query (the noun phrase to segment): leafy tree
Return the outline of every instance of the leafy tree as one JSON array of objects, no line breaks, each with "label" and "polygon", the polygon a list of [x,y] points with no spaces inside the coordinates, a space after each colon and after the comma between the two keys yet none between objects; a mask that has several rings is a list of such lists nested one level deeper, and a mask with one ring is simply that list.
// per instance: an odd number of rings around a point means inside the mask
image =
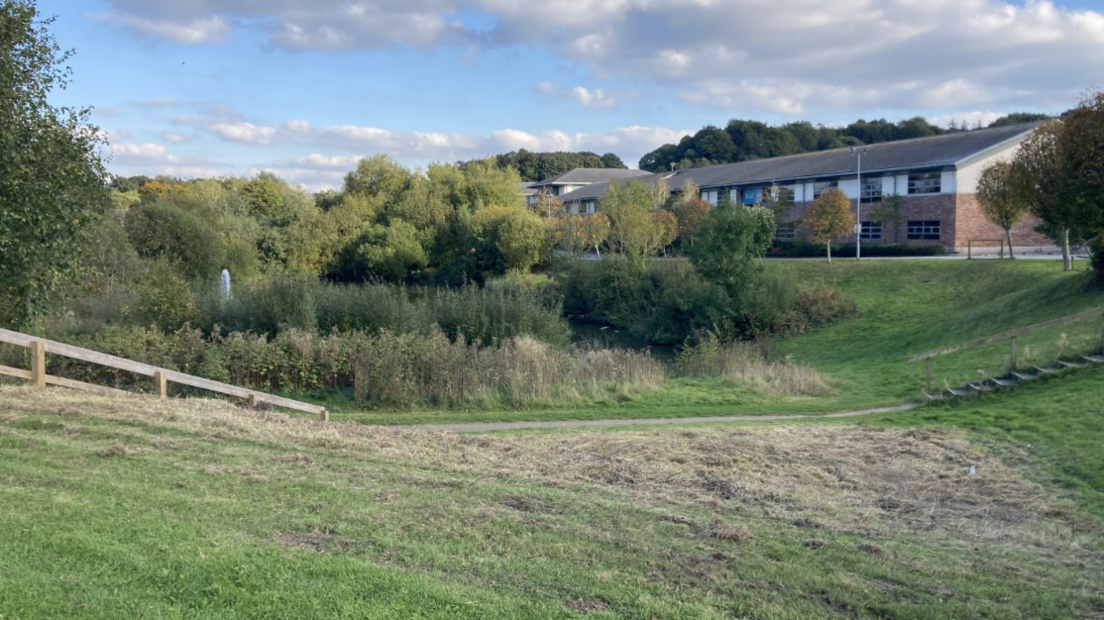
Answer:
[{"label": "leafy tree", "polygon": [[1104,253],[1100,252],[1104,238],[1104,91],[1096,90],[1085,95],[1079,105],[1064,117],[1064,127],[1059,139],[1059,149],[1061,165],[1060,188],[1061,199],[1067,202],[1071,211],[1071,229],[1078,231],[1087,238],[1095,237],[1089,244],[1095,248],[1093,258],[1098,280],[1104,278]]},{"label": "leafy tree", "polygon": [[678,238],[688,242],[692,245],[703,223],[708,216],[713,206],[708,202],[696,197],[676,204],[676,211],[678,226]]},{"label": "leafy tree", "polygon": [[89,109],[53,108],[47,99],[55,88],[65,88],[71,74],[66,64],[72,52],[62,52],[48,29],[53,20],[40,20],[33,0],[0,0],[0,147],[0,325],[22,326],[47,307],[52,295],[79,272],[84,232],[112,206],[99,153],[102,144],[99,130],[89,123]]},{"label": "leafy tree", "polygon": [[611,222],[608,216],[603,213],[591,213],[583,217],[583,230],[582,234],[585,247],[593,248],[597,256],[601,258],[600,247],[608,240],[611,230]]},{"label": "leafy tree", "polygon": [[183,210],[170,204],[154,203],[137,207],[127,214],[125,226],[129,239],[142,257],[166,260],[190,279],[209,279],[217,276],[223,265],[223,249],[221,240],[217,232],[197,214]]},{"label": "leafy tree", "polygon": [[723,288],[733,300],[738,300],[752,281],[756,259],[761,258],[770,247],[775,228],[774,214],[767,209],[760,207],[747,208],[727,201],[710,210],[700,231],[698,241],[689,254],[689,259],[704,279]]},{"label": "leafy tree", "polygon": [[535,205],[535,210],[539,215],[550,218],[559,216],[563,214],[563,202],[558,197],[551,194],[546,188],[542,188],[537,195],[537,201]]},{"label": "leafy tree", "polygon": [[884,227],[892,229],[895,243],[897,240],[898,231],[904,219],[904,215],[902,211],[904,203],[902,195],[893,193],[883,196],[882,200],[875,204],[870,213],[871,221]]},{"label": "leafy tree", "polygon": [[1021,124],[1033,122],[1044,121],[1054,119],[1051,115],[1036,113],[1019,112],[1021,113],[1012,113],[999,118],[989,124],[988,127],[997,127]]},{"label": "leafy tree", "polygon": [[572,258],[577,258],[587,249],[586,226],[586,215],[568,215],[554,220],[555,233],[557,244],[563,252]]},{"label": "leafy tree", "polygon": [[548,247],[549,229],[541,218],[529,211],[521,210],[514,210],[501,222],[498,232],[496,245],[506,265],[510,270],[521,273],[527,271],[533,266],[541,262]]},{"label": "leafy tree", "polygon": [[832,240],[854,232],[855,224],[855,216],[851,208],[850,199],[839,189],[834,188],[826,191],[811,204],[802,217],[802,224],[814,233],[812,239],[815,244],[826,246],[828,261],[831,264],[831,244]]},{"label": "leafy tree", "polygon": [[627,166],[620,157],[613,153],[607,153],[601,156],[601,160],[604,167],[608,169],[627,169]]},{"label": "leafy tree", "polygon": [[660,246],[665,253],[667,247],[671,245],[677,237],[678,231],[678,222],[675,214],[669,211],[663,209],[654,211],[653,216],[661,231]]},{"label": "leafy tree", "polygon": [[1070,249],[1070,228],[1073,224],[1072,203],[1061,200],[1061,184],[1062,174],[1059,142],[1063,128],[1063,123],[1052,120],[1041,125],[1021,144],[1012,161],[1011,182],[1017,195],[1026,203],[1031,213],[1043,221],[1047,228],[1055,231],[1055,240],[1062,249],[1064,271],[1072,270],[1072,255]]},{"label": "leafy tree", "polygon": [[1002,161],[991,164],[984,169],[979,177],[976,195],[982,215],[990,222],[1004,230],[1009,246],[1009,257],[1015,259],[1010,229],[1028,213],[1028,205],[1016,188],[1012,177],[1013,165]]},{"label": "leafy tree", "polygon": [[418,233],[414,226],[395,218],[387,226],[375,225],[364,236],[358,248],[358,256],[362,261],[366,272],[392,281],[401,281],[411,274],[426,267],[428,263],[428,257],[418,238]]},{"label": "leafy tree", "polygon": [[661,224],[655,219],[651,193],[647,185],[638,180],[630,180],[625,183],[612,182],[607,191],[600,201],[601,210],[608,215],[611,221],[610,240],[617,252],[632,258],[639,267],[643,268],[646,258],[653,256],[663,247],[664,230]]}]

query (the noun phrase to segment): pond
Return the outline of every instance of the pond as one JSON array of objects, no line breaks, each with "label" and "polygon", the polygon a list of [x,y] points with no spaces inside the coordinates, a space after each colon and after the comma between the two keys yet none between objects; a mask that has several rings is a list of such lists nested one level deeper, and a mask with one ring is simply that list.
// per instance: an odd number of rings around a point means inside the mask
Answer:
[{"label": "pond", "polygon": [[672,345],[658,345],[650,344],[645,338],[594,321],[568,316],[567,320],[572,332],[572,341],[577,344],[587,342],[596,342],[607,348],[619,348],[640,351],[650,350],[653,357],[664,362],[674,362],[676,355],[676,348]]}]

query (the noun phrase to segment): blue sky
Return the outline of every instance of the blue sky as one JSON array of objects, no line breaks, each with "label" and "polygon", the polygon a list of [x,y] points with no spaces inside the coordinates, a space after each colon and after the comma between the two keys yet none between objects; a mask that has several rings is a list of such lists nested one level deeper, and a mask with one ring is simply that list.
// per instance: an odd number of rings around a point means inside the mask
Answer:
[{"label": "blue sky", "polygon": [[360,156],[383,152],[410,166],[469,158],[517,149],[613,151],[633,167],[642,154],[707,124],[724,125],[730,118],[752,118],[775,124],[801,119],[835,126],[860,118],[925,116],[943,125],[953,119],[987,121],[1007,111],[1057,112],[1070,107],[1085,88],[1104,86],[1104,9],[1097,0],[1007,2],[1003,0],[615,0],[204,0],[37,0],[41,13],[58,17],[52,30],[62,47],[75,49],[73,82],[55,103],[95,106],[95,122],[110,133],[111,171],[120,174],[169,174],[179,176],[250,175],[267,169],[313,190],[337,185]]}]

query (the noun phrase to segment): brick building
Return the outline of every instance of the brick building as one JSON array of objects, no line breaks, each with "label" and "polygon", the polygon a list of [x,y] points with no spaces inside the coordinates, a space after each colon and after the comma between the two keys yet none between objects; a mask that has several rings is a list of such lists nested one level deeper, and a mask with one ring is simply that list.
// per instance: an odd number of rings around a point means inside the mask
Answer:
[{"label": "brick building", "polygon": [[[975,194],[981,171],[992,162],[1009,159],[1037,124],[1024,124],[863,146],[857,149],[838,149],[636,177],[649,185],[664,180],[675,194],[691,180],[700,188],[701,198],[715,204],[724,198],[747,205],[759,204],[771,192],[782,193],[796,204],[779,225],[778,239],[787,240],[801,237],[804,233],[797,222],[807,206],[826,189],[838,188],[852,199],[852,209],[858,209],[863,243],[903,242],[940,244],[950,250],[965,249],[969,242],[982,246],[993,245],[984,241],[1003,239],[1004,230],[987,222],[980,212]],[[594,212],[609,184],[597,182],[559,196],[572,212]],[[880,202],[893,195],[901,196],[900,225],[894,230],[870,220],[870,214]],[[1012,229],[1013,243],[1022,248],[1052,246],[1051,240],[1033,230],[1038,222],[1028,219]],[[841,241],[855,241],[855,234]]]}]

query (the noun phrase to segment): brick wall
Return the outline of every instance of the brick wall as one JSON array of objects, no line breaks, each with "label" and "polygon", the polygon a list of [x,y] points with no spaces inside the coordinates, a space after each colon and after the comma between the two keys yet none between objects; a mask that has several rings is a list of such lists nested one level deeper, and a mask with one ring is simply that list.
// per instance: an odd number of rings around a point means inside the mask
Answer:
[{"label": "brick wall", "polygon": [[[970,194],[903,195],[901,225],[895,230],[890,226],[883,227],[883,243],[940,244],[950,250],[965,249],[970,239],[1004,239],[1004,230],[988,222],[981,213],[975,196]],[[1012,228],[1013,243],[1016,247],[1053,245],[1052,240],[1032,230],[1039,223],[1036,219],[1029,217]],[[939,221],[941,225],[940,240],[908,240],[907,235],[908,221]],[[798,222],[810,203],[796,203],[793,210],[784,218],[784,222]],[[869,212],[875,205],[863,204],[863,221],[869,221]],[[853,243],[856,235],[852,234],[836,241],[840,243]],[[797,239],[809,233],[798,226]],[[852,200],[853,213],[856,201]],[[863,243],[876,243],[868,240]]]},{"label": "brick wall", "polygon": [[[965,248],[969,240],[996,239],[1005,239],[1005,233],[1003,229],[987,221],[982,214],[975,195],[971,194],[958,194],[957,199],[957,229],[958,233],[955,239],[956,247]],[[1031,246],[1051,246],[1055,243],[1046,236],[1034,231],[1034,227],[1041,223],[1036,218],[1028,216],[1012,228],[1011,232],[1014,246],[1024,247]]]}]

